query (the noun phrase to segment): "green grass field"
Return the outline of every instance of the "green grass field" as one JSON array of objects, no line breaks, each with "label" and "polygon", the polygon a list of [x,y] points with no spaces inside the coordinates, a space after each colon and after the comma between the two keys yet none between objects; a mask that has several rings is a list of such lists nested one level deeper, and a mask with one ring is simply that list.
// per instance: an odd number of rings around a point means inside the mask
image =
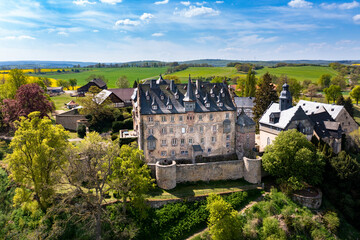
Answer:
[{"label": "green grass field", "polygon": [[62,95],[51,97],[51,100],[54,102],[56,110],[66,110],[65,105],[63,104],[70,102],[72,100],[74,100],[76,103],[76,97],[72,97],[68,94],[62,94]]},{"label": "green grass field", "polygon": [[220,76],[234,77],[237,76],[246,76],[243,74],[241,74],[237,72],[236,68],[232,67],[191,67],[187,69],[182,71],[181,71],[169,74],[169,75],[173,76],[177,76],[183,82],[187,81],[190,73],[192,79],[195,79],[199,77],[203,77]]},{"label": "green grass field", "polygon": [[148,78],[155,77],[166,72],[167,67],[155,68],[135,68],[129,67],[131,68],[95,68],[88,71],[84,71],[77,73],[72,72],[68,73],[61,73],[45,74],[35,75],[38,77],[46,77],[50,78],[67,80],[73,78],[77,79],[77,86],[81,86],[86,84],[86,78],[93,74],[98,75],[104,75],[107,80],[108,78],[108,88],[116,88],[116,82],[119,77],[125,75],[128,79],[130,83],[130,87],[132,87],[134,81],[138,79],[140,80]]},{"label": "green grass field", "polygon": [[313,66],[302,66],[300,67],[288,67],[270,68],[266,67],[262,69],[256,70],[257,76],[261,76],[267,72],[271,74],[278,75],[276,76],[286,75],[290,78],[295,78],[300,81],[302,81],[306,79],[310,80],[313,82],[317,82],[321,75],[324,74],[329,74],[332,76],[338,75],[336,71],[329,67]]}]

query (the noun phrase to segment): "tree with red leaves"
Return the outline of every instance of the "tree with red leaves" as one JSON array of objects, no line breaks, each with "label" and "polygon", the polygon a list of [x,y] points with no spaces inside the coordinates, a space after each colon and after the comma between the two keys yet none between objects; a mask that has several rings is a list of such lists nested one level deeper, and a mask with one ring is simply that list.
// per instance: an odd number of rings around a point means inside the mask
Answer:
[{"label": "tree with red leaves", "polygon": [[3,116],[3,122],[7,125],[11,127],[13,122],[17,120],[22,116],[27,117],[28,114],[35,111],[40,111],[40,117],[48,117],[48,113],[55,109],[54,103],[47,98],[45,94],[43,89],[36,83],[31,83],[33,84],[28,84],[20,86],[16,93],[15,99],[4,99],[1,108]]}]

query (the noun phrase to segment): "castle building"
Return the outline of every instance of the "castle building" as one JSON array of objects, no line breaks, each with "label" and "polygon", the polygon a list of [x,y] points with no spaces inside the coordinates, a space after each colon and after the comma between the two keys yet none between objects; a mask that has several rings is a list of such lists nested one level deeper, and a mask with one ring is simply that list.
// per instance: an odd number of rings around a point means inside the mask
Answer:
[{"label": "castle building", "polygon": [[[272,103],[268,108],[259,121],[260,133],[260,152],[264,151],[266,146],[271,144],[279,133],[286,130],[295,129],[307,136],[308,141],[314,136],[322,140],[330,145],[335,153],[341,152],[341,143],[343,131],[341,127],[346,125],[338,121],[336,116],[342,111],[344,111],[343,106],[327,106],[330,104],[322,104],[301,100],[296,106],[292,106],[292,98],[289,89],[289,85],[285,83],[279,97],[279,103]],[[347,122],[351,125],[350,120]]]},{"label": "castle building", "polygon": [[[147,163],[156,163],[156,161],[164,159],[175,160],[190,159],[194,161],[198,156],[203,157],[222,156],[236,153],[236,125],[237,117],[236,108],[233,102],[226,83],[216,83],[202,82],[197,79],[196,83],[192,82],[190,76],[187,84],[175,84],[174,80],[170,81],[165,80],[161,77],[157,80],[151,80],[143,84],[139,84],[132,97],[133,101],[133,109],[134,129],[137,133],[139,146],[144,152],[145,159]],[[249,134],[249,129],[245,129],[242,134]],[[252,146],[251,139],[249,139],[249,147]]]}]

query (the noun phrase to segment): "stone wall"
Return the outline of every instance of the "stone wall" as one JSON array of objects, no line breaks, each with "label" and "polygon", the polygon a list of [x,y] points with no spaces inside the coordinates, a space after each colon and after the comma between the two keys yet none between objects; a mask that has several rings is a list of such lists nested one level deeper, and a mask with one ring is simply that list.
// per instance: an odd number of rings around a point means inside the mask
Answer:
[{"label": "stone wall", "polygon": [[261,159],[252,159],[244,158],[244,160],[240,160],[216,162],[189,164],[178,164],[174,161],[168,165],[161,165],[159,160],[155,166],[155,170],[156,180],[159,187],[165,189],[170,189],[175,188],[177,183],[188,182],[227,180],[234,180],[243,178],[248,182],[257,184],[261,182]]},{"label": "stone wall", "polygon": [[318,193],[316,196],[310,197],[297,194],[293,194],[292,197],[292,201],[293,199],[296,203],[297,202],[302,205],[312,209],[319,209],[322,203],[322,193],[320,189],[315,189],[319,192]]},{"label": "stone wall", "polygon": [[85,116],[83,115],[57,115],[56,118],[56,124],[60,124],[61,125],[67,130],[76,131],[77,129],[77,121],[80,120],[86,120]]}]

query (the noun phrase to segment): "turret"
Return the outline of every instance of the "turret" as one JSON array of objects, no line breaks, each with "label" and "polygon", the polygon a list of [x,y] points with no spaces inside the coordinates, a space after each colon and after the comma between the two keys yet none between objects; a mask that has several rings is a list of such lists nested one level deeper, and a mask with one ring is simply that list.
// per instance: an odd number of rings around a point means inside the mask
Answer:
[{"label": "turret", "polygon": [[291,94],[289,90],[289,85],[285,82],[286,83],[282,86],[283,88],[283,89],[280,94],[279,101],[279,105],[280,111],[286,110],[292,107],[292,98]]}]

